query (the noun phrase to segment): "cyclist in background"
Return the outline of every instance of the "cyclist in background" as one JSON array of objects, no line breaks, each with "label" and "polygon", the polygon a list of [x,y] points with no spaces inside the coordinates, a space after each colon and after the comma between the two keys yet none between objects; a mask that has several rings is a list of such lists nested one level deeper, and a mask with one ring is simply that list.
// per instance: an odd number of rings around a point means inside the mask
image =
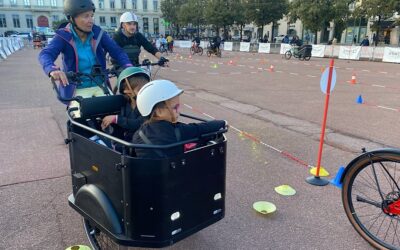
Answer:
[{"label": "cyclist in background", "polygon": [[[139,57],[142,47],[148,52],[155,56],[157,59],[161,59],[162,55],[143,35],[138,30],[138,18],[134,13],[130,12],[126,12],[121,15],[120,20],[120,26],[118,31],[113,37],[114,41],[126,52],[129,58],[135,66],[139,64]],[[120,66],[116,61],[112,60],[113,65],[118,69]]]}]

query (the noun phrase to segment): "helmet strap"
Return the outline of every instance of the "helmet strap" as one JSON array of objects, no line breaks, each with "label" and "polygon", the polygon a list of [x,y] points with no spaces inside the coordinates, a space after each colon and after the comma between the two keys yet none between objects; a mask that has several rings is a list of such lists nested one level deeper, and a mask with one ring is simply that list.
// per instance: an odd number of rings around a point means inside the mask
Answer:
[{"label": "helmet strap", "polygon": [[132,89],[129,81],[128,78],[123,79],[125,80],[125,82],[126,88],[127,88],[131,91],[131,95],[128,96],[131,102],[131,107],[134,108],[136,107],[136,102],[135,97],[136,97],[134,92],[133,89]]}]

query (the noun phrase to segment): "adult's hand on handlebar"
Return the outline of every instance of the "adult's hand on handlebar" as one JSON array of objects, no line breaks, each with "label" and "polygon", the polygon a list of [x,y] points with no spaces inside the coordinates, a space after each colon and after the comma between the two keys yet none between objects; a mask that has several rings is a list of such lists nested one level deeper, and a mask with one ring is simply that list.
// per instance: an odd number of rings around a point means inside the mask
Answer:
[{"label": "adult's hand on handlebar", "polygon": [[55,80],[57,80],[61,82],[61,84],[63,84],[65,86],[69,85],[69,83],[68,79],[66,75],[63,71],[57,70],[50,72],[50,76]]},{"label": "adult's hand on handlebar", "polygon": [[169,67],[169,63],[168,65],[169,60],[164,57],[160,57],[158,64],[160,66],[165,67]]}]

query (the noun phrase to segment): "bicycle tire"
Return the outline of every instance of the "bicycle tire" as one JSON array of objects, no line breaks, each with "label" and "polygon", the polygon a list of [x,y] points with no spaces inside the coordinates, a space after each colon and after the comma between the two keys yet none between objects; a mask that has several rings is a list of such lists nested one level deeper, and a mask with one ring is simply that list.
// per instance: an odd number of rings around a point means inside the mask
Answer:
[{"label": "bicycle tire", "polygon": [[201,57],[203,53],[203,48],[202,47],[198,47],[198,53]]},{"label": "bicycle tire", "polygon": [[104,233],[102,232],[97,228],[92,225],[89,220],[83,218],[84,229],[85,231],[90,244],[91,244],[92,249],[97,250],[124,250],[128,249],[127,247],[118,245],[113,241]]},{"label": "bicycle tire", "polygon": [[222,53],[220,49],[218,49],[217,53],[217,57],[221,58],[222,57]]},{"label": "bicycle tire", "polygon": [[206,54],[207,54],[208,57],[211,57],[211,53],[212,55],[211,51],[208,50]]},{"label": "bicycle tire", "polygon": [[311,58],[311,56],[305,56],[304,59],[305,61],[309,61]]},{"label": "bicycle tire", "polygon": [[[383,149],[381,150],[373,151],[360,156],[349,168],[343,180],[342,195],[342,200],[345,212],[350,222],[355,229],[369,244],[378,249],[400,249],[400,239],[396,236],[400,235],[400,215],[396,214],[389,214],[384,208],[386,204],[400,200],[400,193],[398,185],[400,174],[400,151],[395,149]],[[375,223],[379,227],[377,231],[374,227]],[[388,236],[389,230],[394,236]],[[372,186],[376,184],[376,189]],[[382,197],[384,197],[386,202],[384,202]],[[398,176],[395,175],[398,170]],[[366,210],[366,214],[362,213]],[[394,228],[394,233],[391,232]]]},{"label": "bicycle tire", "polygon": [[194,47],[191,47],[190,50],[190,54],[192,55],[196,54],[195,53]]},{"label": "bicycle tire", "polygon": [[290,58],[291,60],[292,55],[293,54],[289,51],[288,50],[285,54],[285,59],[289,60]]}]

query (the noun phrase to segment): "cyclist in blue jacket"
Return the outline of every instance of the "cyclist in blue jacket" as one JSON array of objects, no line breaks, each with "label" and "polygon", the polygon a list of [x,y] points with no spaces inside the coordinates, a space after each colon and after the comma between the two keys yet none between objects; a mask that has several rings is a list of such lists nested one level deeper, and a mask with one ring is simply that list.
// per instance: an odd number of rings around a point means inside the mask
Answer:
[{"label": "cyclist in blue jacket", "polygon": [[[39,55],[39,60],[45,73],[61,83],[59,87],[61,97],[66,98],[70,98],[74,96],[81,96],[84,98],[104,95],[103,91],[96,83],[89,79],[84,79],[80,85],[70,84],[66,76],[65,72],[74,71],[72,72],[91,73],[93,65],[100,65],[104,72],[106,69],[106,61],[105,56],[107,52],[122,65],[125,67],[133,66],[125,52],[99,27],[94,24],[93,18],[95,7],[91,0],[64,0],[64,12],[69,22],[66,26],[57,30],[54,38],[51,42]],[[54,63],[60,54],[62,54],[62,69]],[[78,106],[77,102],[71,102],[69,106]]]}]

